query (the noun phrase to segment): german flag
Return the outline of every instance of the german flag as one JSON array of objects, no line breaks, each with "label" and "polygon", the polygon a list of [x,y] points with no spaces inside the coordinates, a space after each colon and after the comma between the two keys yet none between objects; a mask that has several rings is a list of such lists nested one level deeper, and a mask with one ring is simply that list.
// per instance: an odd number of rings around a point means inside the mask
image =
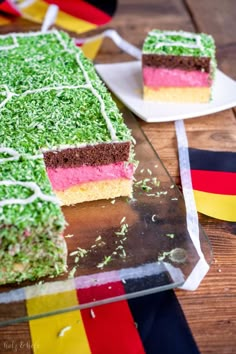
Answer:
[{"label": "german flag", "polygon": [[[198,350],[180,306],[174,292],[170,290],[130,300],[123,300],[94,307],[60,314],[30,321],[29,325],[31,346],[34,350],[34,354],[57,353],[76,354],[74,353],[89,354],[137,354],[154,353],[169,354],[176,353],[178,347],[178,353],[199,354]],[[26,306],[28,315],[34,315],[41,309],[45,311],[54,311],[61,308],[62,304],[66,307],[75,306],[79,304],[88,303],[117,295],[124,296],[134,285],[131,280],[124,284],[122,281],[115,281],[110,283],[81,288],[79,281],[76,289],[71,289],[58,294],[49,294],[34,298],[26,299]]]},{"label": "german flag", "polygon": [[[65,30],[74,32],[78,34],[89,31],[106,24],[111,20],[116,10],[117,4],[116,0],[107,1],[107,2],[95,0],[83,1],[85,0],[37,0],[28,2],[23,0],[17,2],[17,7],[11,0],[0,0],[0,12],[9,16],[4,16],[0,15],[0,25],[8,25],[15,16],[21,16],[33,22],[42,24],[50,5],[54,4],[58,6],[59,10],[54,24]],[[102,38],[98,38],[92,42],[82,44],[82,49],[85,55],[92,60],[94,59],[102,43]]]},{"label": "german flag", "polygon": [[52,4],[58,5],[59,11],[55,24],[60,27],[64,29],[78,33],[85,32],[94,29],[99,26],[104,25],[110,21],[116,9],[116,1],[100,2],[102,1],[92,0],[87,1],[81,0],[37,0],[32,2],[29,6],[18,6],[21,10],[23,17],[36,22],[42,23],[48,8]]},{"label": "german flag", "polygon": [[206,215],[226,221],[236,222],[236,152],[217,151],[213,151],[189,148],[189,154],[192,182],[197,210]]},{"label": "german flag", "polygon": [[66,30],[81,33],[94,29],[99,26],[107,24],[112,18],[115,12],[117,5],[117,0],[107,1],[90,0],[86,1],[82,0],[37,0],[28,2],[24,0],[18,1],[16,6],[13,1],[7,0],[0,0],[0,11],[6,14],[16,16],[22,16],[27,19],[38,23],[42,23],[45,16],[50,5],[55,3],[59,8],[59,12],[55,24],[60,27]]}]

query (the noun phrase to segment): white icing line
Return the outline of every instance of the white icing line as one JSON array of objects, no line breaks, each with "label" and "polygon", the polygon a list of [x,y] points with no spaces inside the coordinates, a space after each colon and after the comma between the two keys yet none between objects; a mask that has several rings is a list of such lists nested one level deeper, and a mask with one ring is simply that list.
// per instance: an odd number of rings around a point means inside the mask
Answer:
[{"label": "white icing line", "polygon": [[21,94],[13,93],[15,92],[10,92],[9,89],[6,91],[7,97],[4,101],[1,102],[0,107],[0,108],[4,107],[9,100],[14,96],[17,97],[24,96],[30,94],[38,93],[46,91],[56,90],[71,89],[80,89],[78,88],[86,89],[90,89],[90,85],[86,85],[70,85],[52,86],[46,86],[38,89],[28,90],[27,90]]},{"label": "white icing line", "polygon": [[180,46],[186,48],[198,48],[202,50],[203,48],[201,43],[201,39],[200,35],[186,32],[168,31],[163,32],[165,33],[157,33],[152,31],[151,33],[150,31],[150,35],[154,36],[157,38],[162,38],[168,36],[176,35],[182,37],[195,40],[196,44],[187,43],[179,42],[172,42],[170,41],[157,43],[155,47],[158,48],[160,48],[164,46],[169,46],[173,47]]},{"label": "white icing line", "polygon": [[14,96],[25,96],[25,95],[37,93],[47,91],[55,90],[72,89],[77,89],[81,88],[86,89],[90,89],[89,85],[63,85],[61,86],[46,86],[38,89],[28,90],[24,92],[21,94],[14,94]]},{"label": "white icing line", "polygon": [[21,154],[14,149],[5,147],[0,147],[0,153],[5,153],[11,155],[11,157],[1,158],[0,159],[0,163],[4,163],[10,161],[14,161],[18,160],[21,156],[27,159],[34,160],[38,159],[42,159],[43,157],[43,155],[42,154],[34,155],[25,154]]},{"label": "white icing line", "polygon": [[67,44],[66,43],[63,39],[61,35],[57,30],[53,30],[52,33],[54,33],[56,36],[58,40],[62,46],[65,51],[69,53],[74,53],[74,50],[68,48]]},{"label": "white icing line", "polygon": [[16,204],[25,205],[33,202],[38,198],[44,201],[46,201],[58,204],[58,200],[55,196],[46,195],[42,192],[39,186],[34,182],[23,182],[19,181],[3,180],[4,181],[0,181],[0,186],[14,186],[18,185],[32,190],[34,193],[29,197],[25,199],[19,198],[15,198],[5,199],[0,201],[0,207],[2,207],[8,205]]},{"label": "white icing line", "polygon": [[18,47],[19,47],[19,45],[17,41],[17,39],[14,33],[12,34],[11,34],[5,37],[1,36],[0,38],[2,38],[11,37],[13,41],[13,44],[12,45],[4,46],[0,46],[0,51],[3,50],[7,50],[14,49]]},{"label": "white icing line", "polygon": [[[116,133],[108,116],[105,109],[105,105],[103,100],[102,98],[94,87],[93,87],[88,75],[82,64],[80,60],[80,53],[76,53],[76,60],[82,72],[87,83],[87,86],[98,100],[100,104],[101,109],[101,113],[106,122],[108,130],[109,130],[111,137],[113,141],[118,139],[117,138]],[[53,32],[56,36],[64,49],[66,51],[69,53],[74,53],[74,49],[69,49],[66,43],[59,32],[55,30]]]},{"label": "white icing line", "polygon": [[50,30],[48,31],[47,31],[43,33],[41,32],[43,31],[39,31],[25,32],[26,33],[19,32],[21,33],[14,32],[10,34],[6,34],[0,35],[0,39],[3,38],[7,38],[11,36],[14,36],[15,38],[19,37],[20,38],[25,38],[35,36],[46,35],[44,34],[50,35],[54,34],[55,30]]},{"label": "white icing line", "polygon": [[108,116],[105,110],[105,106],[104,102],[102,98],[94,87],[93,87],[88,75],[83,66],[80,60],[80,53],[77,53],[76,55],[76,59],[78,64],[80,68],[83,73],[85,79],[87,83],[90,87],[90,89],[95,97],[97,98],[100,103],[101,111],[102,115],[106,122],[108,130],[109,130],[112,140],[117,140],[117,138],[116,133]]}]

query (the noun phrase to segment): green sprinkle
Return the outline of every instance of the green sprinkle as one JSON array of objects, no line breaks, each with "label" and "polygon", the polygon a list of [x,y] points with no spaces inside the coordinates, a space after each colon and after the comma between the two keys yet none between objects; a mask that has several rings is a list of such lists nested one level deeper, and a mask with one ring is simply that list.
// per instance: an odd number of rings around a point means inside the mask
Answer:
[{"label": "green sprinkle", "polygon": [[111,254],[110,256],[105,256],[103,262],[99,263],[97,266],[97,268],[102,268],[108,264],[110,261],[111,263],[112,258]]},{"label": "green sprinkle", "polygon": [[70,256],[74,256],[78,254],[78,251],[74,251],[69,254]]},{"label": "green sprinkle", "polygon": [[169,234],[165,234],[166,236],[172,239],[175,237],[175,234],[171,233],[167,233]]}]

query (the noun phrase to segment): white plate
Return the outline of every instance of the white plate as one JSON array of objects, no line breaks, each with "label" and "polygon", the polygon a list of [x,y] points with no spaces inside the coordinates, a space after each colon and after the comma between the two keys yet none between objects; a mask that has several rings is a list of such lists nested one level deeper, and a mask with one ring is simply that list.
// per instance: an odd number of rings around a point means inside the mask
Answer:
[{"label": "white plate", "polygon": [[216,72],[216,76],[213,88],[212,99],[211,103],[204,103],[200,104],[196,103],[190,103],[186,104],[178,103],[160,103],[149,101],[144,101],[142,97],[142,88],[141,65],[141,61],[134,61],[132,62],[109,64],[99,64],[95,66],[98,73],[109,88],[130,110],[142,119],[148,122],[160,122],[171,121],[196,117],[213,113],[227,109],[236,106],[236,82],[218,70]]}]

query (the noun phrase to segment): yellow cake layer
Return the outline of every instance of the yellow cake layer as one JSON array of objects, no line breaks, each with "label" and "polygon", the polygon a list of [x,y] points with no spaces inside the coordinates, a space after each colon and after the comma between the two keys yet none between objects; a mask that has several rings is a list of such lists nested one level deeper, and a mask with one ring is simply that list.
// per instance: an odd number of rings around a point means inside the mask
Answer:
[{"label": "yellow cake layer", "polygon": [[107,199],[114,198],[122,196],[131,196],[132,192],[132,180],[120,178],[121,179],[116,179],[84,183],[79,185],[73,186],[63,191],[54,191],[61,202],[62,205],[71,205],[82,202],[103,199]]},{"label": "yellow cake layer", "polygon": [[144,99],[147,100],[166,102],[176,102],[183,103],[187,102],[202,103],[209,102],[211,95],[211,87],[162,87],[158,89],[154,89],[146,86],[145,85],[143,91]]}]

